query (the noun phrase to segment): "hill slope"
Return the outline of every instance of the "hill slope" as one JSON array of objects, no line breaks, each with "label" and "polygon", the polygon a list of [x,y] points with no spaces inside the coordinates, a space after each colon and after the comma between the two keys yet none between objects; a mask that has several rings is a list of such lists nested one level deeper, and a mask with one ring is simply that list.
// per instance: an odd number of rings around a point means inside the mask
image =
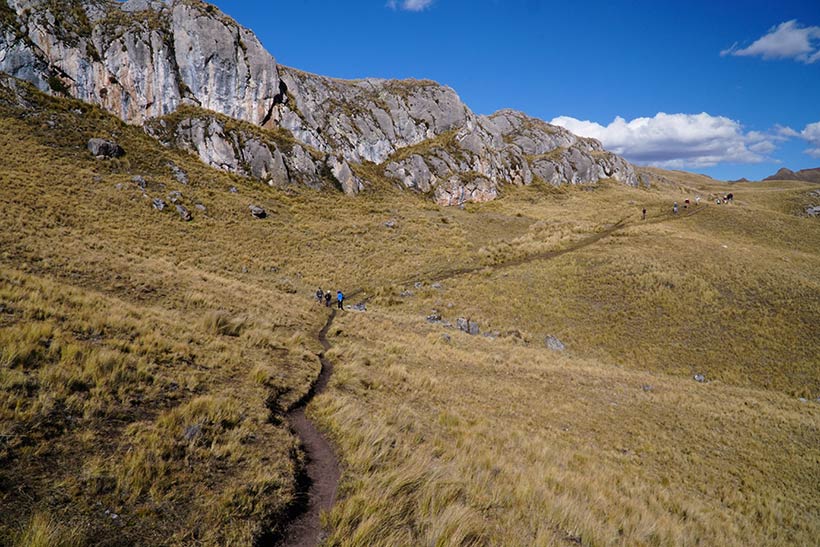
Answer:
[{"label": "hill slope", "polygon": [[[491,202],[450,209],[390,186],[354,198],[297,185],[274,187],[214,168],[87,103],[45,96],[17,80],[3,78],[0,87],[0,142],[4,150],[0,198],[0,523],[0,543],[27,545],[40,533],[75,544],[247,544],[279,533],[299,506],[304,456],[281,414],[308,391],[319,370],[317,331],[327,320],[326,310],[311,301],[316,287],[367,294],[366,312],[343,311],[328,334],[336,373],[307,412],[334,438],[342,464],[340,500],[326,518],[330,543],[381,545],[438,544],[811,544],[819,534],[820,380],[817,365],[820,317],[820,225],[793,210],[814,185],[798,182],[722,185],[702,177],[655,171],[664,181],[644,189],[605,181],[593,187],[558,187],[538,181],[510,189]],[[671,216],[670,202],[731,190],[736,202]],[[119,159],[97,160],[85,147],[91,137],[115,138],[126,151]],[[249,135],[276,141],[278,132],[232,121]],[[455,329],[459,318],[469,319],[478,336]],[[268,218],[253,219],[247,205],[264,206]],[[188,223],[175,211],[177,203],[193,213]]]},{"label": "hill slope", "polygon": [[806,169],[795,172],[787,168],[781,168],[777,173],[771,176],[764,178],[763,181],[788,180],[793,180],[809,182],[820,183],[820,168]]}]

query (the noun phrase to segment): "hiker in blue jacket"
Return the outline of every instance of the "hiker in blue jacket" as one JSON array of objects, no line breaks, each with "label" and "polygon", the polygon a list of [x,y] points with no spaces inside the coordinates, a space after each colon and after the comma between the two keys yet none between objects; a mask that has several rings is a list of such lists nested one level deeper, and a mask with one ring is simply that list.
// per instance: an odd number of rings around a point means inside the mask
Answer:
[{"label": "hiker in blue jacket", "polygon": [[337,290],[337,295],[338,309],[343,310],[343,306],[344,296],[342,292],[343,291]]}]

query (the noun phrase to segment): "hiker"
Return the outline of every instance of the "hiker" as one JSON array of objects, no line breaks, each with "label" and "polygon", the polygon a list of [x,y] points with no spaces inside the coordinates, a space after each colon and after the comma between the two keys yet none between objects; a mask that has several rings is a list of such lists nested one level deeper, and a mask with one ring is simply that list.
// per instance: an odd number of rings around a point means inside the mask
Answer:
[{"label": "hiker", "polygon": [[324,295],[325,305],[326,307],[330,307],[331,300],[332,296],[330,291],[329,291]]},{"label": "hiker", "polygon": [[684,209],[688,209],[689,203],[690,205],[690,201],[689,199],[685,199],[684,204]]},{"label": "hiker", "polygon": [[344,297],[342,291],[338,290],[337,295],[338,309],[342,310],[344,309],[343,305]]},{"label": "hiker", "polygon": [[647,211],[646,208],[643,208],[642,213],[642,220],[644,220],[646,219],[646,215]]},{"label": "hiker", "polygon": [[696,206],[699,205],[701,199],[700,195],[697,195],[695,199],[695,202]]},{"label": "hiker", "polygon": [[678,206],[677,202],[674,202],[673,207],[673,214],[677,214],[678,212]]},{"label": "hiker", "polygon": [[321,305],[324,297],[324,291],[320,288],[319,287],[315,294],[318,303]]},{"label": "hiker", "polygon": [[733,193],[729,193],[726,197],[726,201],[728,202],[732,202],[733,204]]}]

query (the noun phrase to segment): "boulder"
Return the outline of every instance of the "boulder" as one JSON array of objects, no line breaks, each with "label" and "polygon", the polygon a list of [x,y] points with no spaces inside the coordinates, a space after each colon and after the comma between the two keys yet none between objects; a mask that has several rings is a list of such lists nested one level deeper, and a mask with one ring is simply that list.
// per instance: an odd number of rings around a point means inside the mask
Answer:
[{"label": "boulder", "polygon": [[267,213],[264,208],[254,205],[249,205],[249,209],[253,217],[257,219],[263,219],[267,217]]},{"label": "boulder", "polygon": [[87,146],[92,155],[98,158],[119,158],[125,154],[124,150],[115,142],[98,138],[93,138],[88,141]]},{"label": "boulder", "polygon": [[480,332],[478,324],[466,318],[458,318],[456,322],[456,326],[458,329],[471,335],[478,335]]},{"label": "boulder", "polygon": [[555,336],[550,335],[546,337],[544,342],[546,347],[551,350],[561,352],[566,349],[564,344]]},{"label": "boulder", "polygon": [[187,208],[180,204],[176,204],[176,209],[181,219],[188,222],[194,219],[192,215]]}]

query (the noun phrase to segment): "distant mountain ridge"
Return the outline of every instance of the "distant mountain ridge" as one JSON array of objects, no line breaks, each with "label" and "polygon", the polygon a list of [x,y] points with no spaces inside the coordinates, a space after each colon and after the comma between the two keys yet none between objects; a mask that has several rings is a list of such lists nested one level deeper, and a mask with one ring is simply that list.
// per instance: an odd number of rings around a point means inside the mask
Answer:
[{"label": "distant mountain ridge", "polygon": [[483,117],[472,112],[451,88],[426,80],[337,80],[281,66],[252,33],[209,4],[196,0],[0,0],[0,71],[28,81],[47,93],[69,95],[100,106],[130,123],[139,124],[167,145],[190,149],[209,165],[262,180],[272,185],[303,184],[317,188],[336,186],[351,195],[381,180],[430,195],[439,204],[494,200],[503,185],[526,185],[538,180],[553,184],[592,184],[608,179],[635,186],[642,182],[632,164],[604,149],[598,140],[579,137],[564,129],[508,109]]},{"label": "distant mountain ridge", "polygon": [[795,172],[787,168],[781,168],[778,172],[771,176],[762,179],[763,181],[786,180],[795,180],[799,181],[820,183],[820,168],[813,168],[800,170]]}]

